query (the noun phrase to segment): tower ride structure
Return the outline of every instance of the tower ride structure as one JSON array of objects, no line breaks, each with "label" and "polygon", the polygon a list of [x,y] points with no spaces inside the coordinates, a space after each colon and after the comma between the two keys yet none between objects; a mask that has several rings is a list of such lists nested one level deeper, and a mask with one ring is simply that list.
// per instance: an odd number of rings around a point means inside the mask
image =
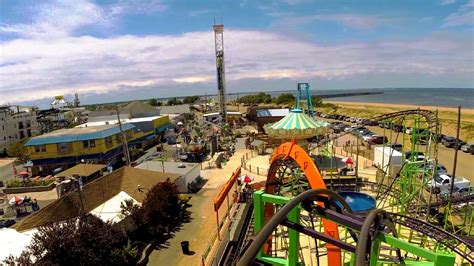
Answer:
[{"label": "tower ride structure", "polygon": [[223,24],[213,25],[214,34],[215,38],[215,53],[216,59],[217,79],[218,99],[219,109],[219,113],[221,116],[223,121],[227,123],[227,118],[226,101],[225,97],[226,93],[225,86],[225,74],[224,51],[224,35],[223,37],[224,26]]}]

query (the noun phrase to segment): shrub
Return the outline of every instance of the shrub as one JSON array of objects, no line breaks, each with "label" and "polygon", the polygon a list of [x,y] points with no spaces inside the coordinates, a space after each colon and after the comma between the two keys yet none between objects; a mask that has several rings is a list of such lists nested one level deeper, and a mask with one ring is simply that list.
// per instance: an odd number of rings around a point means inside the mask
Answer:
[{"label": "shrub", "polygon": [[129,214],[131,219],[131,224],[126,229],[128,234],[131,239],[137,242],[148,243],[152,243],[157,246],[164,244],[172,235],[175,231],[181,227],[183,223],[189,221],[189,214],[180,199],[177,186],[168,179],[166,182],[162,182],[157,184],[149,190],[140,208],[129,201],[122,205],[122,214]]},{"label": "shrub", "polygon": [[121,232],[113,228],[110,223],[106,223],[92,215],[88,214],[75,219],[68,220],[62,223],[48,225],[39,228],[37,233],[33,237],[31,243],[19,258],[8,257],[4,262],[9,265],[21,264],[22,265],[32,265],[31,257],[36,259],[35,264],[42,265],[128,265],[135,264],[138,260],[138,250],[132,246]]},{"label": "shrub", "polygon": [[36,180],[26,179],[24,180],[16,178],[17,179],[13,179],[9,180],[6,182],[7,188],[26,187],[43,186],[47,186],[54,182],[56,180],[52,179],[46,179],[48,180],[42,179]]}]

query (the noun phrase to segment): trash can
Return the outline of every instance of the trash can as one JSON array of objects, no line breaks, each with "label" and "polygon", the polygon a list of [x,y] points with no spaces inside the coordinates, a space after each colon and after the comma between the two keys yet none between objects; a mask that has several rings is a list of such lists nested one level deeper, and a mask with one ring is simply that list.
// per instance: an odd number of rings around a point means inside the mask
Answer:
[{"label": "trash can", "polygon": [[181,244],[182,249],[182,253],[186,255],[189,254],[189,241],[182,241]]}]

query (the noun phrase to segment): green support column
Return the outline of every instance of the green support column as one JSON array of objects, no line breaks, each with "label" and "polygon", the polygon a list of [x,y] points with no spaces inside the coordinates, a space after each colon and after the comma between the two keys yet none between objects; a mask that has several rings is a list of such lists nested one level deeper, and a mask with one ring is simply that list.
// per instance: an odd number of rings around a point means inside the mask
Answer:
[{"label": "green support column", "polygon": [[377,266],[380,252],[380,246],[381,242],[377,239],[374,239],[371,246],[371,251],[369,265],[372,266]]},{"label": "green support column", "polygon": [[[265,208],[262,195],[263,197],[264,191],[262,190],[258,190],[260,191],[255,191],[253,196],[254,206],[254,230],[255,236],[263,227],[265,222],[265,218],[264,213]],[[263,247],[262,247],[257,255],[257,258],[261,258],[264,256]]]},{"label": "green support column", "polygon": [[[299,232],[293,229],[289,229],[289,244],[288,265],[292,266],[294,265],[298,265],[298,261],[299,241]],[[295,207],[288,215],[289,222],[290,221],[295,223],[299,223],[299,221],[300,207]]]}]

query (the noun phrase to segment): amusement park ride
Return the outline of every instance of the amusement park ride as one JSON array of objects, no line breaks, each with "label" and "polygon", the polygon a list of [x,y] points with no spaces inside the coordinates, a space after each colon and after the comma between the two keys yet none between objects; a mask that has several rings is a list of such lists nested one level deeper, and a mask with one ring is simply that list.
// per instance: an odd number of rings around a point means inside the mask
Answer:
[{"label": "amusement park ride", "polygon": [[[438,136],[441,131],[436,112],[417,109],[383,115],[372,119],[386,125],[400,125],[402,129],[394,132],[392,127],[384,133],[402,144],[404,150],[414,153],[422,151],[426,156],[421,160],[412,156],[407,159],[396,173],[389,174],[388,169],[379,169],[376,182],[370,182],[357,177],[349,182],[338,182],[339,178],[332,178],[330,183],[319,171],[312,157],[294,141],[283,143],[273,152],[264,189],[254,192],[253,203],[253,215],[249,217],[248,226],[241,233],[243,237],[238,246],[234,261],[238,265],[399,265],[474,265],[474,213],[472,204],[474,195],[442,196],[427,188],[428,183],[436,173]],[[301,90],[306,84],[298,84],[297,104],[299,104]],[[326,145],[333,145],[328,133]],[[405,133],[410,126],[412,134]]]}]

